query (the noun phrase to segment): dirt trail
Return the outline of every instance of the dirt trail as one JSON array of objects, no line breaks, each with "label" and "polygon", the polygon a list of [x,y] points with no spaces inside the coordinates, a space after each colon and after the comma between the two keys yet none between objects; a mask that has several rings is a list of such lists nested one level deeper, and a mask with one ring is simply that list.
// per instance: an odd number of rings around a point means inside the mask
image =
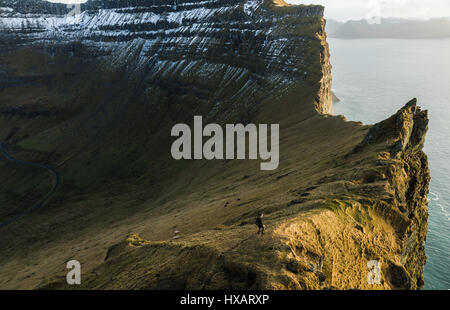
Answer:
[{"label": "dirt trail", "polygon": [[15,163],[22,165],[30,166],[48,170],[52,174],[54,175],[56,180],[54,185],[48,194],[42,199],[31,207],[25,210],[11,218],[3,222],[0,222],[0,228],[12,223],[18,220],[22,217],[33,211],[42,207],[44,203],[51,199],[56,192],[60,184],[60,177],[57,171],[53,167],[42,164],[19,160],[11,156],[6,150],[6,143],[4,140],[0,145],[1,152],[6,159]]}]

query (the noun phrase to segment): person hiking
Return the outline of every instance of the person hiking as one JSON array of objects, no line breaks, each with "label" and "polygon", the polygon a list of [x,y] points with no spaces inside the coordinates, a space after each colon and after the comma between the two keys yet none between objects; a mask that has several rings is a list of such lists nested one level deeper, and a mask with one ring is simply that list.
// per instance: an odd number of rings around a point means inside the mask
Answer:
[{"label": "person hiking", "polygon": [[264,215],[263,214],[262,212],[256,219],[255,224],[258,226],[258,230],[257,234],[264,234],[265,226],[262,221]]}]

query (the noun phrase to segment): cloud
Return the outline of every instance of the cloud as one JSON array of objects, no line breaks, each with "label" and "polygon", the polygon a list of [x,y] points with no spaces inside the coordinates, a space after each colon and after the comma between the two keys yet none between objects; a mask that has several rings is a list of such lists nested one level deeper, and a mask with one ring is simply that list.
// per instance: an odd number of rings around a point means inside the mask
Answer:
[{"label": "cloud", "polygon": [[428,18],[450,16],[450,0],[385,0],[347,0],[343,1],[333,0],[284,0],[290,3],[297,4],[323,4],[326,8],[326,17],[341,20],[369,18],[379,14],[380,16],[385,17],[423,18]]}]

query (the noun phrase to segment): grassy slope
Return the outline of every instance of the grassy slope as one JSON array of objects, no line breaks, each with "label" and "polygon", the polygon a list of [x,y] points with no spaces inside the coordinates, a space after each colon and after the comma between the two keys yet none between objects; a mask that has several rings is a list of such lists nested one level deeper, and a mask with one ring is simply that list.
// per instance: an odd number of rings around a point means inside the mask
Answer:
[{"label": "grassy slope", "polygon": [[[272,172],[261,172],[257,161],[174,162],[169,155],[171,124],[191,120],[183,105],[187,97],[167,97],[166,90],[148,85],[140,80],[126,80],[121,70],[97,71],[97,60],[83,57],[66,58],[62,55],[51,58],[39,51],[23,50],[2,56],[2,61],[18,76],[38,76],[42,82],[24,87],[11,87],[1,92],[0,108],[32,102],[34,110],[52,106],[58,113],[53,116],[26,117],[14,115],[2,115],[0,133],[4,139],[14,128],[21,128],[11,139],[10,150],[16,157],[53,164],[62,175],[62,186],[51,202],[42,209],[3,229],[0,238],[0,288],[64,288],[65,263],[72,259],[80,260],[83,270],[83,288],[338,288],[369,288],[365,279],[367,259],[380,259],[386,267],[401,263],[403,238],[392,221],[376,208],[380,200],[391,197],[389,182],[379,176],[376,160],[387,145],[378,145],[350,157],[345,157],[366,135],[369,127],[337,117],[317,115],[314,108],[319,85],[296,85],[289,91],[275,94],[267,99],[251,121],[265,123],[280,122],[280,168]],[[6,163],[2,157],[0,182],[13,193],[1,191],[2,216],[14,208],[19,208],[16,199],[36,183],[44,194],[48,185],[44,175]],[[253,221],[260,211],[266,214],[267,235],[258,238]],[[321,283],[317,273],[307,271],[323,253],[325,258],[323,271],[327,279]],[[386,271],[383,284],[374,288],[392,288],[392,282]],[[311,72],[320,77],[321,65],[314,59]],[[321,46],[314,46],[310,58],[316,59]],[[181,239],[172,240],[174,230],[180,230]],[[237,120],[247,111],[237,111]],[[27,59],[30,63],[23,64],[17,59]],[[160,108],[154,108],[155,101],[161,103]]]}]

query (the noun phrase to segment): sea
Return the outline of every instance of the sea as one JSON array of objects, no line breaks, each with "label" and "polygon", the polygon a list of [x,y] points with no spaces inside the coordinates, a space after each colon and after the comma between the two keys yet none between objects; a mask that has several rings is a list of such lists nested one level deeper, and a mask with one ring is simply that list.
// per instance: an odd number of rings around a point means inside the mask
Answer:
[{"label": "sea", "polygon": [[334,115],[344,115],[348,120],[361,121],[366,124],[374,124],[389,117],[413,98],[417,98],[420,107],[429,111],[430,122],[424,151],[428,155],[431,173],[429,200],[429,228],[426,244],[427,261],[424,273],[425,289],[436,290],[450,290],[450,39],[411,40],[395,39],[358,39],[348,40],[328,38],[333,69],[333,91],[341,101],[334,104]]}]

